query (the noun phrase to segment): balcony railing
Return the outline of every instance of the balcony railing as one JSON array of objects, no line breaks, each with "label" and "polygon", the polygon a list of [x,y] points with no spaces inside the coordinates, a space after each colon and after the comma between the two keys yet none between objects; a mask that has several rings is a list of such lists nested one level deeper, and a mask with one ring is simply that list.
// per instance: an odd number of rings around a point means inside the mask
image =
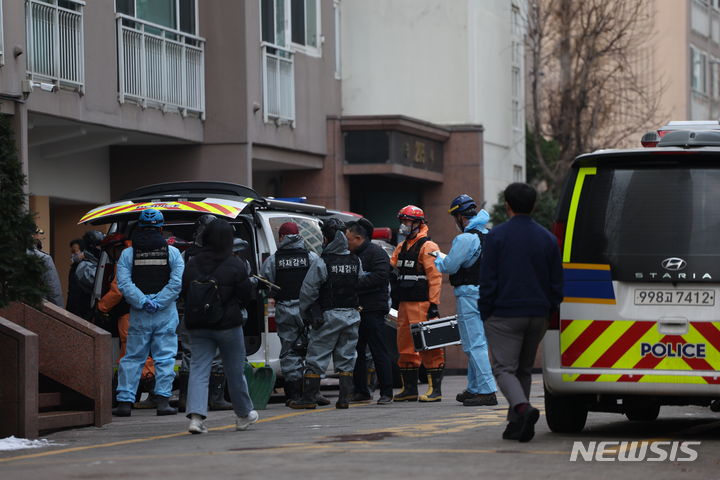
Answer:
[{"label": "balcony railing", "polygon": [[78,0],[66,1],[75,9],[60,7],[57,0],[44,1],[38,0],[26,0],[26,13],[28,53],[28,73],[32,79],[45,79],[61,85],[70,86],[82,91],[84,87],[84,47],[83,10],[85,2]]},{"label": "balcony railing", "polygon": [[274,121],[295,124],[295,103],[294,70],[293,51],[278,46],[262,42],[263,74],[263,109],[265,122]]},{"label": "balcony railing", "polygon": [[121,14],[116,14],[117,20],[119,102],[134,101],[145,107],[157,107],[165,111],[178,110],[183,114],[196,113],[204,118],[205,106],[204,56],[205,39],[200,37]]}]

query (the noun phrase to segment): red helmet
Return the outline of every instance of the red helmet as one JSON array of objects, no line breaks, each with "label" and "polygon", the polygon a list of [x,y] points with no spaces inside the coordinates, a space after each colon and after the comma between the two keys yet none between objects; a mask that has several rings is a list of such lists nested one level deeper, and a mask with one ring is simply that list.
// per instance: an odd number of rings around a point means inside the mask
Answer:
[{"label": "red helmet", "polygon": [[398,220],[408,220],[419,221],[425,223],[426,222],[423,210],[416,206],[412,205],[409,205],[402,208],[398,213]]}]

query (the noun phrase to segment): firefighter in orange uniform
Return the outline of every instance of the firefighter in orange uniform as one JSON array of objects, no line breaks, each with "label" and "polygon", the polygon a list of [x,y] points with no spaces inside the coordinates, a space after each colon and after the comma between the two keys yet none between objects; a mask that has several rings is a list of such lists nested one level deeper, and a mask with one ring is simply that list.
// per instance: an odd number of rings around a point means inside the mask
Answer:
[{"label": "firefighter in orange uniform", "polygon": [[[433,349],[419,353],[415,351],[410,329],[410,325],[439,317],[438,307],[440,297],[442,278],[434,263],[434,257],[427,254],[439,249],[438,245],[430,240],[426,221],[423,210],[410,204],[397,213],[401,224],[398,232],[406,238],[396,248],[392,256],[391,263],[398,271],[398,279],[394,298],[398,301],[397,339],[399,355],[398,363],[403,383],[403,390],[394,396],[394,401],[409,401],[436,402],[442,399],[441,386],[444,363],[444,353],[442,349]],[[418,396],[418,369],[422,361],[428,373],[428,391],[423,395]]]},{"label": "firefighter in orange uniform", "polygon": [[[117,262],[121,253],[126,247],[130,246],[130,242],[125,235],[118,233],[113,233],[108,235],[102,240],[101,245],[102,249],[106,251],[110,260],[113,264],[113,271],[109,289],[98,302],[97,307],[98,312],[108,317],[107,322],[117,321],[118,336],[120,341],[120,349],[118,361],[125,355],[130,316],[129,313],[129,307],[123,298],[122,294],[118,288],[116,274]],[[151,357],[148,357],[142,371],[141,383],[152,383],[155,375],[154,365]],[[114,377],[114,384],[118,380]],[[152,388],[148,392],[153,393]]]}]

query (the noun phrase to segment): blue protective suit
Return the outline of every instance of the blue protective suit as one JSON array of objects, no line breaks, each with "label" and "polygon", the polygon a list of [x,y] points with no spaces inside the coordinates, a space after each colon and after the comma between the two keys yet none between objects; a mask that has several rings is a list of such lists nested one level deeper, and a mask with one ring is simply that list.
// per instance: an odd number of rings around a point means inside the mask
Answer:
[{"label": "blue protective suit", "polygon": [[[360,319],[360,314],[357,308],[335,308],[323,312],[323,324],[319,328],[310,330],[308,348],[306,358],[306,364],[308,371],[319,375],[325,373],[332,358],[336,372],[353,372],[357,353],[356,349]],[[319,256],[311,265],[307,273],[300,292],[300,312],[306,312],[319,297],[322,284],[326,282],[328,278],[327,268],[323,259]],[[349,255],[347,240],[344,232],[337,231],[334,239],[324,248],[323,253],[333,253],[343,255]],[[363,275],[361,267],[358,275]]]},{"label": "blue protective suit", "polygon": [[[292,348],[295,343],[304,332],[304,324],[300,314],[299,299],[275,301],[275,319],[277,327],[277,332],[281,342],[280,364],[284,379],[288,381],[296,381],[302,379],[304,362],[305,358]],[[285,236],[279,245],[277,249],[305,249],[304,239],[299,235],[292,234]],[[272,254],[263,264],[261,268],[261,275],[272,283],[276,282],[275,254]],[[311,265],[320,257],[314,252],[308,250],[308,258]]]},{"label": "blue protective suit", "polygon": [[[463,349],[468,357],[468,384],[467,389],[470,393],[483,394],[494,393],[497,389],[488,356],[488,347],[483,324],[477,304],[479,296],[479,285],[462,285],[454,288],[456,299],[457,318]],[[473,233],[467,233],[471,230],[478,230],[482,233],[489,233],[485,226],[489,220],[489,215],[483,208],[475,217],[471,218],[463,233],[456,236],[452,243],[450,251],[445,258],[437,258],[434,263],[441,273],[454,274],[461,268],[468,268],[480,257],[481,251],[480,241],[477,235]]]},{"label": "blue protective suit", "polygon": [[[179,249],[169,245],[168,249],[170,270],[170,279],[161,291],[155,294],[145,295],[132,281],[133,247],[125,248],[117,264],[117,285],[130,307],[130,321],[125,356],[120,360],[117,393],[117,402],[135,402],[135,397],[142,370],[148,355],[152,356],[155,366],[156,381],[154,394],[170,398],[174,376],[174,367],[177,350],[177,340],[176,329],[178,325],[178,315],[176,303],[181,290],[184,265]],[[158,311],[149,313],[141,308],[149,298],[158,304]]]}]

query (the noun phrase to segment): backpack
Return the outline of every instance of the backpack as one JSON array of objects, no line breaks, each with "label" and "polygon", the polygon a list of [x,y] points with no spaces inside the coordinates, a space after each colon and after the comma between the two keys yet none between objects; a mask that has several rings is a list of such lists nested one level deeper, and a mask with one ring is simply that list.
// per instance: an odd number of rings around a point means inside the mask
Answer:
[{"label": "backpack", "polygon": [[210,328],[211,329],[218,326],[222,320],[224,313],[223,303],[220,294],[220,285],[213,275],[227,260],[223,260],[210,274],[201,276],[195,279],[189,284],[185,299],[185,324],[188,329]]}]

